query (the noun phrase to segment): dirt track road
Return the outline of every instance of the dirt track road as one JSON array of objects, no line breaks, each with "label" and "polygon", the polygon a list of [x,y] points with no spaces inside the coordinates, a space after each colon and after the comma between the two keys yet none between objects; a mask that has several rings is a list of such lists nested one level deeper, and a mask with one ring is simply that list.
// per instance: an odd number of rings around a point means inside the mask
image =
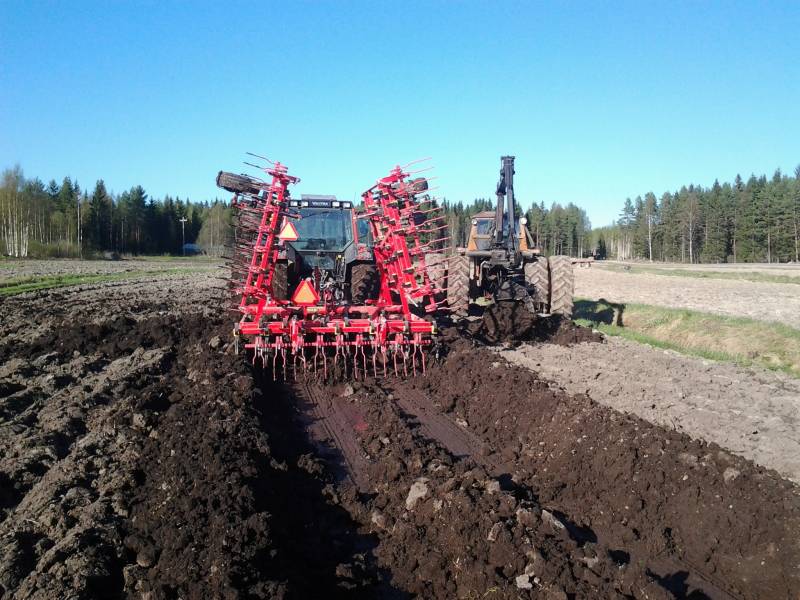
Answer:
[{"label": "dirt track road", "polygon": [[[233,354],[221,282],[205,273],[81,286],[0,299],[0,598],[195,597],[258,598],[317,597],[540,598],[796,598],[800,591],[800,499],[795,485],[724,449],[570,393],[528,369],[509,364],[497,354],[450,335],[448,356],[431,367],[427,377],[348,384],[313,381],[279,383]],[[605,353],[612,347],[594,343],[594,352]]]},{"label": "dirt track road", "polygon": [[[575,296],[595,300],[602,299],[621,303],[630,302],[682,308],[731,316],[741,316],[761,320],[778,322],[800,328],[800,285],[789,283],[777,283],[744,281],[724,279],[709,279],[611,271],[598,264],[588,268],[576,268]],[[777,274],[786,275],[781,270]]]}]

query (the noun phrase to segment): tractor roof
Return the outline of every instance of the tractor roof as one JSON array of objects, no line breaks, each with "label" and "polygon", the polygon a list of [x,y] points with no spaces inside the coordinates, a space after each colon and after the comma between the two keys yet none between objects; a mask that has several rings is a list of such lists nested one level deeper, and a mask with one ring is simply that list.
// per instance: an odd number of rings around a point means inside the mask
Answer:
[{"label": "tractor roof", "polygon": [[352,202],[348,201],[338,201],[335,195],[316,195],[302,194],[300,200],[292,200],[288,203],[293,207],[310,208],[331,208],[352,209]]},{"label": "tractor roof", "polygon": [[301,200],[305,200],[312,201],[310,200],[332,201],[337,201],[337,197],[334,195],[321,195],[305,194],[301,194]]}]

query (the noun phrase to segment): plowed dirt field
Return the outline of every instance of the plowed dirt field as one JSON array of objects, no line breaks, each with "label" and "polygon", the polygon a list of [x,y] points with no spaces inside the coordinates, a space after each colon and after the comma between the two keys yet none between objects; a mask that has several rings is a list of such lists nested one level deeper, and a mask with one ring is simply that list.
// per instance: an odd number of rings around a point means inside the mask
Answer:
[{"label": "plowed dirt field", "polygon": [[[560,388],[531,369],[510,363],[488,345],[503,341],[502,323],[485,322],[444,332],[445,353],[424,376],[376,381],[325,383],[308,376],[280,384],[233,353],[222,282],[205,272],[43,291],[0,300],[0,598],[529,598],[799,598],[800,586],[800,499],[796,485],[720,446],[621,412]],[[525,336],[552,344],[586,343],[602,354],[609,347],[588,331],[566,327],[549,329],[532,324]]]}]

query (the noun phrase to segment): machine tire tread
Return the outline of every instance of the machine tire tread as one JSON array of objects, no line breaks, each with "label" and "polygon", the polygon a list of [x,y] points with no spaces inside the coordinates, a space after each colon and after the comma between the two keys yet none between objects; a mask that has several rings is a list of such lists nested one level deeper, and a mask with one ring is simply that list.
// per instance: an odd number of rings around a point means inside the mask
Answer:
[{"label": "machine tire tread", "polygon": [[451,314],[458,317],[463,317],[468,315],[470,295],[470,259],[466,256],[459,255],[450,257],[448,266],[447,277],[447,303],[451,310]]},{"label": "machine tire tread", "polygon": [[548,262],[545,257],[541,257],[524,264],[524,274],[526,283],[534,287],[534,292],[533,299],[538,309],[546,312],[549,310],[550,296],[550,277],[549,273]]},{"label": "machine tire tread", "polygon": [[552,256],[548,260],[550,275],[550,313],[554,315],[559,315],[563,318],[567,319],[571,319],[573,314],[574,276],[571,260],[569,256]]},{"label": "machine tire tread", "polygon": [[275,266],[272,281],[272,289],[275,300],[288,300],[288,264],[285,262],[278,262]]},{"label": "machine tire tread", "polygon": [[351,266],[350,289],[350,300],[352,304],[357,305],[365,304],[366,300],[372,300],[377,298],[379,291],[378,271],[375,265],[366,263],[358,263]]},{"label": "machine tire tread", "polygon": [[447,283],[447,260],[444,255],[437,253],[425,253],[424,258],[428,276],[436,289],[442,291],[446,289]]}]

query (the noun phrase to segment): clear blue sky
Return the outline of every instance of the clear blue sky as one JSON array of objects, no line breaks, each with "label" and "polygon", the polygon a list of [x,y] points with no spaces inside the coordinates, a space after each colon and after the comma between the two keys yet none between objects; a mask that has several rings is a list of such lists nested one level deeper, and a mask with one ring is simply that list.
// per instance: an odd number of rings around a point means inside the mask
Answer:
[{"label": "clear blue sky", "polygon": [[88,188],[101,176],[115,193],[140,183],[152,195],[172,194],[197,200],[227,195],[213,185],[218,169],[242,171],[245,150],[279,159],[303,179],[298,193],[333,193],[347,199],[366,188],[393,165],[432,155],[441,196],[466,201],[493,193],[501,153],[517,155],[516,192],[522,202],[574,202],[586,208],[594,225],[604,225],[616,217],[626,196],[669,190],[688,182],[704,184],[781,169],[789,173],[800,161],[800,5],[796,3],[735,2],[383,3],[145,2],[0,0],[0,168],[20,163],[26,174],[47,180],[70,175]]}]

